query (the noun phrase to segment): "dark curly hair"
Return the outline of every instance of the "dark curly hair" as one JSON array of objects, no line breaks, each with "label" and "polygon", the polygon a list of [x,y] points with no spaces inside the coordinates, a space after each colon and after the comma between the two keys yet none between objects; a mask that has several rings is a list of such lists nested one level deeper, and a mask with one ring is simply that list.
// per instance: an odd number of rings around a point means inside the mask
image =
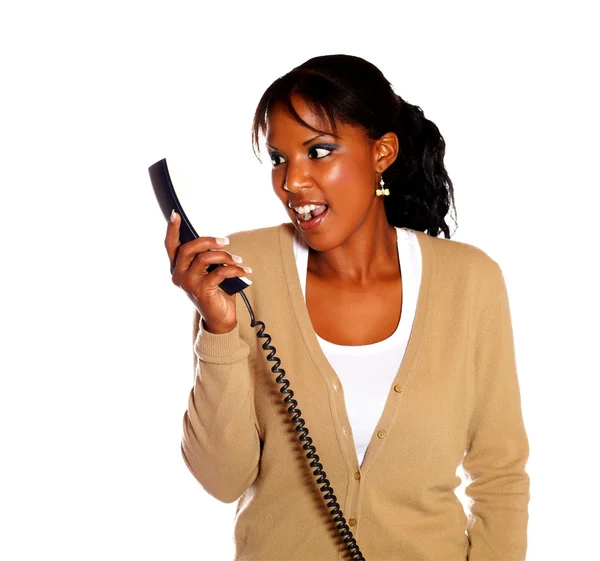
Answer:
[{"label": "dark curly hair", "polygon": [[292,94],[299,95],[318,116],[326,121],[337,135],[337,122],[362,127],[370,139],[375,140],[387,132],[395,132],[399,141],[399,153],[395,161],[383,173],[384,183],[390,194],[384,197],[384,206],[388,222],[395,227],[407,227],[437,237],[442,231],[447,239],[450,235],[445,219],[452,205],[456,216],[453,186],[444,165],[445,142],[436,125],[425,117],[421,108],[406,102],[393,91],[391,84],[376,66],[360,57],[339,54],[314,57],[274,81],[263,94],[256,109],[252,125],[252,143],[254,152],[259,160],[259,132],[265,135],[268,109],[277,103],[282,103],[297,121],[317,132],[328,133],[310,126],[301,119],[291,104]]}]

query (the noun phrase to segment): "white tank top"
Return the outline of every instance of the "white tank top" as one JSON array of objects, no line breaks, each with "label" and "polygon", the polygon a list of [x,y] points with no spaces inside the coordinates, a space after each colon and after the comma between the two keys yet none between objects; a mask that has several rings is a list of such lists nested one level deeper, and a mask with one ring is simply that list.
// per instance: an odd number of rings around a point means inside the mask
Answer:
[{"label": "white tank top", "polygon": [[[400,321],[394,333],[385,340],[373,344],[358,346],[346,346],[334,344],[323,339],[317,335],[318,341],[326,357],[342,383],[346,407],[351,426],[358,459],[361,466],[373,433],[381,416],[392,383],[397,373],[406,350],[415,315],[422,271],[422,257],[417,237],[412,231],[396,227],[398,254],[402,276],[402,307]],[[306,282],[309,250],[303,239],[295,231],[294,240],[294,252],[303,294],[306,303]]]}]

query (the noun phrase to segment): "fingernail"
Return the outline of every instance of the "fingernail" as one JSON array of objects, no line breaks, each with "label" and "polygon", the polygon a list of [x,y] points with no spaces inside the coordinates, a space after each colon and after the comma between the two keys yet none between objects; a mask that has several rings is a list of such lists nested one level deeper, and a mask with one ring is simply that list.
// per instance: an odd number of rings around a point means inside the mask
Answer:
[{"label": "fingernail", "polygon": [[242,257],[241,257],[237,255],[232,254],[232,258],[235,262],[240,263],[243,261]]},{"label": "fingernail", "polygon": [[247,273],[252,273],[252,269],[249,267],[245,266],[241,268]]},{"label": "fingernail", "polygon": [[170,222],[174,222],[176,218],[175,208],[174,210],[173,208],[170,217]]},{"label": "fingernail", "polygon": [[225,245],[228,245],[230,242],[228,237],[224,237],[226,238],[216,238],[217,243]]}]

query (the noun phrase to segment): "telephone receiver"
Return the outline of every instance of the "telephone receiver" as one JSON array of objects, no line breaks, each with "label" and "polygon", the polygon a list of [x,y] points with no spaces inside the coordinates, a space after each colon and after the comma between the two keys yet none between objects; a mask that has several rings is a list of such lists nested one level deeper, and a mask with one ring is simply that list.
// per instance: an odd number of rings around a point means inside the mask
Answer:
[{"label": "telephone receiver", "polygon": [[[306,442],[302,446],[303,450],[311,450],[305,455],[310,461],[311,468],[316,468],[313,473],[317,479],[317,484],[324,484],[320,489],[328,507],[341,537],[351,555],[351,559],[357,561],[366,561],[363,556],[348,526],[336,497],[317,454],[304,421],[300,416],[302,411],[297,408],[298,402],[293,398],[294,394],[289,387],[289,381],[284,378],[285,370],[279,368],[280,359],[275,356],[276,348],[270,345],[271,335],[264,333],[265,325],[262,321],[255,320],[254,313],[243,290],[253,282],[244,277],[225,278],[218,286],[229,295],[239,293],[247,307],[251,318],[251,327],[260,326],[256,336],[267,340],[261,345],[264,350],[269,351],[268,360],[277,363],[270,370],[280,374],[275,380],[284,386],[279,391],[286,396],[283,401],[289,405],[288,412],[294,414],[291,420],[296,425],[295,430],[300,433],[297,437],[301,443]],[[162,159],[148,168],[153,189],[164,218],[168,221],[173,208],[181,216],[180,233],[180,243],[185,243],[199,237],[185,213],[176,194],[169,172],[166,159]],[[206,270],[210,272],[216,268],[226,264],[210,264]]]},{"label": "telephone receiver", "polygon": [[[182,244],[195,239],[199,237],[183,209],[175,191],[168,168],[166,159],[162,159],[154,164],[149,168],[149,172],[152,185],[161,210],[164,217],[168,221],[173,208],[181,216],[180,227],[180,241]],[[220,288],[230,295],[235,294],[243,290],[253,283],[252,281],[244,277],[233,277],[224,279],[219,285]],[[218,267],[227,265],[219,263],[217,264],[210,264],[206,270],[210,272]]]}]

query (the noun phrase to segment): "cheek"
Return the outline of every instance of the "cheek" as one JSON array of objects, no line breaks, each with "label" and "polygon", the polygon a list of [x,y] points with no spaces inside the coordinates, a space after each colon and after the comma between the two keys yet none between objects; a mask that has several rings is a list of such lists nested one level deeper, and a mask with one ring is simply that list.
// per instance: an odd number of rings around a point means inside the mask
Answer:
[{"label": "cheek", "polygon": [[288,207],[288,202],[289,194],[283,187],[284,182],[286,177],[282,174],[280,169],[273,168],[271,172],[271,176],[272,188],[274,193],[277,197],[284,205],[289,212],[293,215],[293,210]]},{"label": "cheek", "polygon": [[326,167],[321,175],[320,179],[324,182],[326,186],[334,187],[339,183],[343,183],[346,178],[350,175],[349,171],[345,165],[339,160],[332,165]]},{"label": "cheek", "polygon": [[360,191],[364,190],[369,181],[369,169],[366,163],[357,160],[353,158],[340,159],[325,168],[320,177],[320,181],[322,181],[325,188],[330,191],[334,196],[339,193],[358,195]]},{"label": "cheek", "polygon": [[271,171],[271,177],[272,187],[275,193],[281,198],[283,190],[282,188],[284,180],[284,176],[282,174],[280,169],[274,168]]}]

